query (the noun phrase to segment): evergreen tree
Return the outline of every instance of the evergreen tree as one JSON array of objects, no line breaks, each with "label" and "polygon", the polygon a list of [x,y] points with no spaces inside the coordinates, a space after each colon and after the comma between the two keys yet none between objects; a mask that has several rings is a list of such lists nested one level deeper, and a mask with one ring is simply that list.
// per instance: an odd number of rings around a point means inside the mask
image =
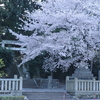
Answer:
[{"label": "evergreen tree", "polygon": [[31,12],[35,9],[37,9],[40,7],[34,2],[31,1],[33,0],[0,0],[0,34],[5,33],[6,31],[7,35],[6,33],[6,39],[13,39],[13,38],[9,32],[7,30],[8,28],[12,29],[12,30],[17,32],[18,34],[20,30],[20,33],[24,33],[22,29],[19,28],[25,24],[20,20],[20,18],[24,20],[27,20],[27,17],[23,16],[26,14],[26,11]]}]

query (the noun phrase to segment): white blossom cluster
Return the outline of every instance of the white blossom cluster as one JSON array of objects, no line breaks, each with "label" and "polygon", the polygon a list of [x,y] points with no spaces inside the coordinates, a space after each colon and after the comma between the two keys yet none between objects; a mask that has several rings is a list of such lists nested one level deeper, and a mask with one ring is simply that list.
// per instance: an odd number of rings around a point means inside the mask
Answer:
[{"label": "white blossom cluster", "polygon": [[[48,0],[45,2],[39,2],[39,6],[40,4],[42,9],[34,11],[31,13],[27,12],[26,16],[28,17],[29,21],[22,21],[26,24],[21,28],[25,30],[33,31],[33,34],[30,36],[16,35],[18,34],[14,33],[17,37],[19,40],[23,42],[22,46],[27,48],[26,50],[21,52],[24,56],[22,63],[24,63],[32,59],[33,59],[40,54],[44,50],[50,53],[51,56],[48,58],[46,60],[44,68],[47,69],[53,70],[60,67],[65,70],[72,64],[73,64],[77,67],[88,67],[84,64],[82,63],[87,63],[87,61],[93,59],[95,55],[95,52],[99,50],[100,48],[100,1],[98,0]],[[53,59],[55,55],[57,62]],[[63,57],[67,58],[63,60],[62,57]],[[51,64],[47,64],[51,62]]]}]

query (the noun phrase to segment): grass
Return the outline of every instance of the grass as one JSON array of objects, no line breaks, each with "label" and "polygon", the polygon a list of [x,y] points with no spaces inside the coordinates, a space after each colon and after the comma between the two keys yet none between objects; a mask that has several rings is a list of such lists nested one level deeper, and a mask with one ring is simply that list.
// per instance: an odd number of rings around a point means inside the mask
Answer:
[{"label": "grass", "polygon": [[0,96],[0,100],[24,100],[25,96]]}]

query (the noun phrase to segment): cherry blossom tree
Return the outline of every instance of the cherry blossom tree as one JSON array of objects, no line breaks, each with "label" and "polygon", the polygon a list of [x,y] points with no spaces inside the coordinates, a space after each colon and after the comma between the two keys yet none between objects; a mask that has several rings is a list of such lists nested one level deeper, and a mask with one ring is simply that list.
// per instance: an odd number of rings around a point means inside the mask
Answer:
[{"label": "cherry blossom tree", "polygon": [[[25,51],[21,51],[21,53],[25,55],[21,64],[33,59],[37,56],[43,53],[43,51],[47,51],[50,55],[46,60],[44,68],[47,69],[53,70],[60,67],[64,70],[68,70],[66,69],[72,64],[77,67],[87,67],[88,65],[87,61],[91,60],[90,61],[95,57],[95,54],[100,48],[100,1],[98,0],[52,0],[48,0],[45,2],[39,2],[39,6],[40,4],[42,9],[34,11],[31,13],[27,12],[26,16],[28,17],[28,21],[22,21],[26,24],[21,28],[25,30],[33,31],[33,33],[31,36],[27,36],[19,35],[13,32],[12,32],[19,40],[23,42],[24,43],[20,44],[22,47],[26,47],[27,48]],[[51,61],[52,64],[48,65],[48,61],[49,62]]]}]

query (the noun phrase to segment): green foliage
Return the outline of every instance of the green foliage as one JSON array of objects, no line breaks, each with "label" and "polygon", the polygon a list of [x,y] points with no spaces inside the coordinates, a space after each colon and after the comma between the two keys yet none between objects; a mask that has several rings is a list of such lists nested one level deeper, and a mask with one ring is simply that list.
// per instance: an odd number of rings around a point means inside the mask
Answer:
[{"label": "green foliage", "polygon": [[0,58],[2,58],[5,64],[5,66],[10,66],[13,62],[14,52],[10,50],[4,49],[1,47],[0,48]]},{"label": "green foliage", "polygon": [[29,70],[28,70],[30,74],[31,78],[36,77],[47,78],[48,75],[50,75],[50,72],[46,73],[48,72],[45,72],[45,71],[42,67],[44,59],[47,55],[47,53],[46,52],[42,52],[44,53],[40,55],[35,58],[35,59],[28,62],[29,68]]},{"label": "green foliage", "polygon": [[90,93],[92,94],[88,94],[78,95],[79,100],[80,99],[86,99],[84,100],[88,99],[86,100],[92,100],[96,99],[99,100],[100,98],[100,94]]},{"label": "green foliage", "polygon": [[4,38],[11,39],[16,38],[10,34],[10,36],[8,36],[9,32],[6,30],[9,28],[18,33],[25,33],[25,31],[21,29],[19,29],[20,27],[21,26],[25,24],[19,19],[22,18],[23,20],[27,20],[28,19],[24,16],[26,13],[26,11],[32,12],[34,9],[39,9],[37,8],[41,7],[34,2],[31,1],[33,0],[0,0],[0,4],[5,4],[2,6],[0,6],[0,34],[4,32],[6,32],[6,37]]},{"label": "green foliage", "polygon": [[0,60],[0,68],[4,67],[5,65],[3,60],[1,58]]},{"label": "green foliage", "polygon": [[0,77],[7,76],[7,74],[1,69],[4,67],[5,67],[4,61],[1,59],[0,60]]},{"label": "green foliage", "polygon": [[0,96],[0,100],[24,100],[25,96]]},{"label": "green foliage", "polygon": [[[0,71],[5,72],[9,71],[10,66],[14,63],[13,62],[14,55],[13,51],[5,49],[4,49],[0,47],[0,59],[2,59],[0,63],[2,64],[0,65],[4,67],[1,67],[0,66]],[[4,65],[5,65],[6,66],[4,66]],[[5,74],[4,73],[4,75],[5,75]]]}]

